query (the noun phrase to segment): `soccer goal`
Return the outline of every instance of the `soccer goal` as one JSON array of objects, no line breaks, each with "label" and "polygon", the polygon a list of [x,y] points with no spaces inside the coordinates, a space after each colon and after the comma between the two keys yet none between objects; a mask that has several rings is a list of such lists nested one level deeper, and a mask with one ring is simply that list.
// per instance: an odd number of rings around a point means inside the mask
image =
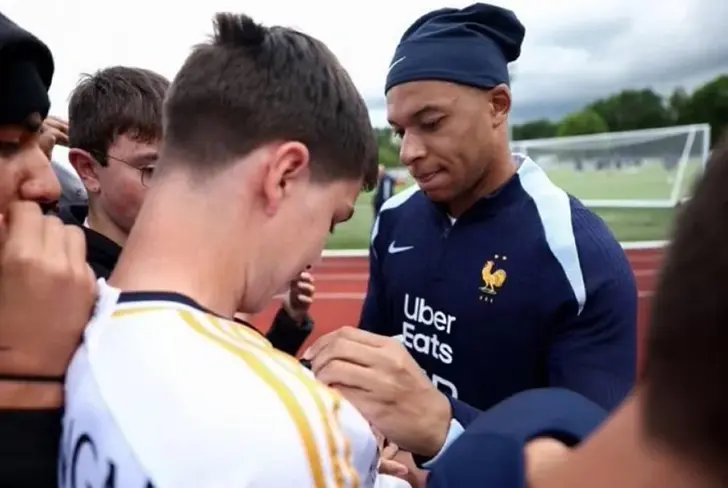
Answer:
[{"label": "soccer goal", "polygon": [[555,183],[591,207],[632,208],[672,208],[682,199],[687,197],[695,177],[700,173],[708,157],[710,138],[710,126],[705,124],[569,137],[516,141],[512,142],[512,151],[527,155],[543,168]]}]

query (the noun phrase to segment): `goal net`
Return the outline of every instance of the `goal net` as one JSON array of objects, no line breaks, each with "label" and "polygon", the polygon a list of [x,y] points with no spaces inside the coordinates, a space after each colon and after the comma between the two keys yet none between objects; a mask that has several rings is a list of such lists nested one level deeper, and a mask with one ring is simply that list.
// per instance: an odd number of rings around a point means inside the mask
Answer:
[{"label": "goal net", "polygon": [[557,185],[583,201],[585,205],[592,207],[666,208],[675,206],[679,201],[687,196],[696,175],[700,173],[709,153],[710,127],[705,124],[570,137],[515,141],[511,142],[512,151],[527,155],[543,168]]}]

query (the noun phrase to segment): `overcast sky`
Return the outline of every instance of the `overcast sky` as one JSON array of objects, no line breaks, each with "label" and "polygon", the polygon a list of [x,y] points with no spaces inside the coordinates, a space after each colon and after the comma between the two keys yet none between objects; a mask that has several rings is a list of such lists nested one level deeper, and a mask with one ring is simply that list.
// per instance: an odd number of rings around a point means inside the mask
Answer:
[{"label": "overcast sky", "polygon": [[[82,73],[117,64],[145,67],[172,78],[192,46],[211,32],[211,17],[217,11],[243,11],[262,23],[294,26],[325,41],[338,56],[368,100],[375,125],[385,125],[382,88],[387,67],[403,30],[422,13],[444,6],[465,6],[473,2],[424,0],[350,2],[327,0],[250,0],[209,0],[182,2],[159,0],[126,0],[119,3],[89,0],[2,0],[2,12],[50,44],[57,64],[52,90],[53,114],[65,116],[68,95]],[[622,89],[650,87],[667,93],[679,85],[690,89],[720,73],[728,73],[728,36],[721,31],[728,16],[728,0],[605,0],[582,2],[575,0],[505,0],[492,2],[513,9],[527,28],[522,58],[517,62],[513,121],[517,122],[542,117],[558,118],[594,99]]]}]

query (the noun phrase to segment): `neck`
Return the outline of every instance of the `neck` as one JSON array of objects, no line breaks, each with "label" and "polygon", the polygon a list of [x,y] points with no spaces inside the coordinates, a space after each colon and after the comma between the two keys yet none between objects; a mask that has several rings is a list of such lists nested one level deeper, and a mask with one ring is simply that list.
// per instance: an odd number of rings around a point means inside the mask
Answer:
[{"label": "neck", "polygon": [[169,176],[149,189],[141,210],[109,283],[125,291],[162,291],[180,293],[194,300],[204,307],[224,317],[233,317],[240,299],[243,295],[246,271],[244,257],[248,254],[243,244],[250,240],[239,238],[239,233],[223,223],[228,222],[239,222],[242,216],[230,214],[239,211],[240,206],[226,204],[215,196],[218,192],[206,192],[189,184],[187,179]]},{"label": "neck", "polygon": [[696,467],[691,465],[679,456],[658,447],[646,439],[641,425],[639,392],[631,398],[587,441],[569,454],[568,461],[555,468],[544,473],[542,477],[530,480],[529,488],[559,488],[588,486],[592,488],[714,488],[719,486],[706,478]]},{"label": "neck", "polygon": [[450,215],[454,217],[459,217],[479,200],[492,194],[506,184],[513,176],[518,171],[513,161],[513,157],[507,144],[505,148],[499,151],[490,164],[480,180],[469,190],[449,203],[448,207]]},{"label": "neck", "polygon": [[88,227],[98,233],[103,235],[117,244],[121,247],[124,246],[128,237],[128,233],[115,224],[106,212],[98,208],[98,206],[92,202],[89,202],[88,213],[87,217],[88,223]]}]

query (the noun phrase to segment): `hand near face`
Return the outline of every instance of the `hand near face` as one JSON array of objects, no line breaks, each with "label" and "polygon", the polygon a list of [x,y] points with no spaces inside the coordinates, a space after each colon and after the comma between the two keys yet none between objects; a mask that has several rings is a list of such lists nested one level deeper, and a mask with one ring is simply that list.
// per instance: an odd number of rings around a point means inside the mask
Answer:
[{"label": "hand near face", "polygon": [[69,144],[69,127],[68,122],[60,118],[52,116],[48,116],[42,123],[42,133],[52,136],[55,140],[55,145],[59,145],[67,148]]},{"label": "hand near face", "polygon": [[0,224],[0,343],[4,346],[0,353],[0,372],[6,375],[29,376],[62,377],[80,341],[82,332],[90,317],[96,296],[95,279],[93,272],[86,262],[86,247],[83,233],[78,227],[64,225],[57,217],[43,215],[39,206],[30,202],[15,202],[10,205]]},{"label": "hand near face", "polygon": [[309,272],[305,271],[300,273],[298,277],[291,282],[289,290],[284,299],[283,306],[289,316],[299,323],[303,321],[314,300],[315,290],[314,280],[312,276]]}]

